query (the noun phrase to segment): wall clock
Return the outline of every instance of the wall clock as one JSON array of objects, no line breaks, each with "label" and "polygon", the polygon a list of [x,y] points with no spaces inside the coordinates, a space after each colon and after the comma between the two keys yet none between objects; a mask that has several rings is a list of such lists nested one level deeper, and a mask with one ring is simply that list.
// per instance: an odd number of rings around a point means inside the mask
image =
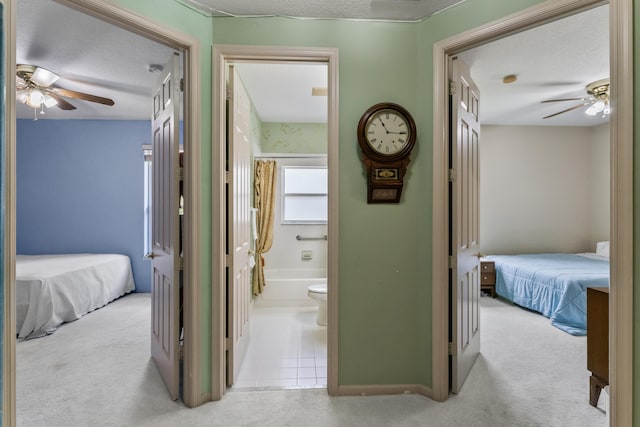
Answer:
[{"label": "wall clock", "polygon": [[372,106],[365,111],[358,124],[357,133],[358,140],[361,150],[361,158],[367,171],[367,203],[399,203],[403,186],[403,179],[410,160],[409,156],[416,142],[416,126],[411,114],[402,106],[388,102],[384,102]]}]

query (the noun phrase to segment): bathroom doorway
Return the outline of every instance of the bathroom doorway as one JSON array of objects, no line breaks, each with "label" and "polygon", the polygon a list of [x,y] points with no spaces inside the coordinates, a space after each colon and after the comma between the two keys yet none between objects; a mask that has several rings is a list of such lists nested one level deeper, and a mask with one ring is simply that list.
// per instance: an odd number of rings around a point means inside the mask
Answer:
[{"label": "bathroom doorway", "polygon": [[[254,63],[231,64],[229,73],[235,72],[228,117],[235,115],[231,110],[238,91],[244,91],[249,102],[248,128],[251,151],[251,206],[253,213],[251,244],[256,266],[252,270],[252,294],[249,306],[248,344],[239,366],[227,379],[233,378],[232,390],[275,388],[325,388],[327,375],[326,313],[327,231],[327,65],[322,63]],[[240,126],[236,119],[233,127]]]},{"label": "bathroom doorway", "polygon": [[[233,371],[223,369],[228,390],[283,388],[327,388],[331,381],[328,338],[331,334],[331,303],[327,301],[330,277],[331,218],[337,216],[337,208],[330,209],[332,180],[329,175],[331,142],[329,113],[331,101],[329,83],[330,65],[328,60],[315,60],[307,58],[301,62],[265,60],[227,59],[220,65],[227,76],[233,75],[233,94],[229,95],[230,103],[223,108],[227,114],[219,118],[231,129],[237,128],[233,115],[235,91],[241,86],[250,101],[247,130],[251,157],[250,204],[256,221],[251,224],[250,252],[256,262],[264,266],[264,287],[252,283],[250,289],[242,288],[239,293],[250,292],[247,313],[248,321],[242,328],[243,337],[247,337],[246,349],[231,348],[232,356],[225,351],[226,361],[235,365]],[[258,230],[263,226],[255,197],[256,169],[259,163],[269,162],[274,164],[272,243],[265,248]],[[224,330],[238,333],[233,301],[239,298],[230,297],[227,303],[230,313]],[[236,190],[232,190],[226,202],[229,207],[235,205]],[[226,150],[233,157],[234,138]],[[297,95],[286,94],[288,89],[296,89]],[[252,267],[252,282],[257,270]],[[235,158],[227,162],[233,166]],[[224,86],[229,87],[228,76]],[[232,171],[230,181],[235,182]],[[239,358],[238,351],[245,351]]]}]

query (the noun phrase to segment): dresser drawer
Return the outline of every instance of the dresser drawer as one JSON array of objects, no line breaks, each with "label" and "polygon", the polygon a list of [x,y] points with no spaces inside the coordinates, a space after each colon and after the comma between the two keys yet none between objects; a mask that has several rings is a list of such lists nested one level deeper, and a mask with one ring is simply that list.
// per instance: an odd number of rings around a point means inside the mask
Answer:
[{"label": "dresser drawer", "polygon": [[491,273],[495,272],[495,262],[491,261],[481,261],[480,264],[481,274],[487,273]]},{"label": "dresser drawer", "polygon": [[481,285],[495,285],[495,283],[496,277],[495,272],[485,273],[487,272],[481,272]]}]

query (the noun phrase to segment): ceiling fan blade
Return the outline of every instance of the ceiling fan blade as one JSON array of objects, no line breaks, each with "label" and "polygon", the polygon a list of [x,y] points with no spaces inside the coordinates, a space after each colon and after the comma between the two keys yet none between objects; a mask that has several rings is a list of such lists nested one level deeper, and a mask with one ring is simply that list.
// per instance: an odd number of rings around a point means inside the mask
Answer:
[{"label": "ceiling fan blade", "polygon": [[545,119],[553,117],[582,107],[588,105],[592,103],[590,102],[586,102],[584,103],[578,104],[569,108],[566,109],[550,115],[543,117],[543,119]]},{"label": "ceiling fan blade", "polygon": [[47,94],[57,101],[57,105],[60,109],[65,110],[73,110],[77,108],[71,104],[64,99],[53,91],[48,91]]},{"label": "ceiling fan blade", "polygon": [[557,102],[566,101],[588,101],[592,100],[589,98],[563,98],[561,99],[554,99],[541,101],[541,103]]},{"label": "ceiling fan blade", "polygon": [[56,87],[51,90],[61,96],[69,97],[102,104],[110,106],[114,105],[114,101],[111,99],[98,96],[76,91]]}]

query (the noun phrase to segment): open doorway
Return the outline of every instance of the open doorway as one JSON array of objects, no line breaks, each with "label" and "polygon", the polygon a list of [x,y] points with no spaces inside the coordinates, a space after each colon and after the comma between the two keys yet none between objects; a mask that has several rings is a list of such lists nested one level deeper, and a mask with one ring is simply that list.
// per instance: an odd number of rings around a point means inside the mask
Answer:
[{"label": "open doorway", "polygon": [[[258,144],[253,157],[260,162],[272,162],[275,167],[273,174],[280,182],[274,189],[279,195],[278,214],[274,208],[274,221],[278,222],[281,250],[276,249],[268,260],[269,253],[259,254],[276,266],[279,261],[292,272],[300,274],[301,268],[291,268],[293,262],[299,263],[293,267],[305,266],[304,261],[314,264],[314,268],[307,268],[304,273],[323,277],[308,277],[291,292],[291,285],[299,281],[300,277],[272,279],[278,269],[269,270],[265,263],[265,272],[268,278],[263,295],[258,291],[254,301],[254,310],[273,310],[274,305],[288,306],[302,304],[307,307],[297,307],[296,320],[308,336],[304,342],[284,343],[288,348],[278,349],[278,366],[269,367],[269,381],[261,386],[326,386],[330,390],[336,379],[336,353],[337,321],[335,306],[337,287],[337,175],[330,172],[337,169],[337,52],[333,50],[318,50],[283,48],[254,48],[240,47],[214,47],[214,66],[217,72],[214,88],[214,122],[221,124],[234,119],[232,107],[226,116],[225,99],[221,96],[227,92],[227,78],[229,68],[237,69],[238,79],[242,80],[243,72],[248,92],[254,91],[254,97],[259,98],[250,76],[253,67],[269,67],[258,74],[270,69],[282,78],[287,63],[301,67],[311,67],[324,77],[318,83],[317,90],[323,93],[314,97],[316,103],[324,104],[326,113],[324,121],[304,125],[282,122],[266,133],[286,131],[293,128],[296,134],[304,127],[309,137],[314,132],[321,145],[311,142],[313,138],[303,138],[306,142],[291,152],[280,152],[275,148],[279,142],[264,151]],[[239,371],[227,370],[228,362],[240,367],[242,360],[236,358],[241,350],[239,335],[229,335],[238,333],[237,313],[247,312],[251,315],[250,309],[236,307],[238,290],[225,287],[214,288],[213,303],[220,310],[213,320],[213,330],[219,333],[214,339],[215,370],[212,380],[221,398],[227,385],[234,384]],[[235,209],[238,192],[234,189],[227,200],[224,179],[227,164],[219,164],[221,176],[213,175],[221,205],[227,205],[231,213],[228,219],[221,216],[214,219],[229,237],[231,247],[235,249],[236,221]],[[319,305],[308,297],[310,281],[324,282],[325,276],[327,288],[326,326],[317,324]],[[229,159],[228,164],[235,165],[237,144],[235,139],[227,146],[225,133],[221,133],[213,139],[219,151],[214,152],[215,160]],[[294,186],[286,186],[286,181],[297,184],[305,180],[295,179],[302,174],[325,187],[324,191],[316,189],[308,193]],[[226,276],[238,277],[233,261],[229,263],[235,273],[225,274],[224,256],[227,248],[219,247],[217,270],[223,284]],[[254,365],[248,372],[252,380],[237,385],[257,385],[259,374]],[[318,218],[319,208],[326,203],[326,219]],[[245,330],[257,344],[259,338],[249,326]],[[303,245],[313,242],[314,248],[297,247],[296,243]],[[312,96],[313,87],[308,87],[304,96]],[[239,290],[243,294],[250,292],[246,285]],[[234,171],[229,188],[235,188]],[[220,307],[220,301],[229,301],[228,307]],[[293,220],[287,225],[287,215],[294,215]],[[269,290],[269,280],[276,284]],[[237,84],[234,79],[234,99]],[[227,295],[219,300],[215,295]],[[314,204],[300,203],[301,199]],[[265,124],[265,129],[273,125]],[[226,341],[229,347],[222,345]]]},{"label": "open doorway", "polygon": [[[587,313],[587,288],[609,286],[609,252],[597,248],[608,244],[610,229],[609,123],[604,108],[609,108],[608,92],[603,92],[603,108],[599,113],[588,109],[598,99],[586,91],[591,82],[609,82],[609,5],[603,5],[462,52],[456,56],[470,66],[470,72],[481,93],[479,169],[479,222],[482,286],[498,296],[494,299],[481,297],[482,361],[490,367],[500,366],[494,382],[528,383],[527,396],[540,396],[539,401],[558,393],[552,400],[563,399],[567,416],[586,420],[605,418],[606,398],[599,399],[599,410],[584,404],[590,391],[586,333]],[[521,371],[514,366],[526,362],[531,367],[543,362],[557,382],[550,383],[520,374],[508,380],[503,373]],[[528,341],[536,341],[538,345],[522,353]],[[518,262],[518,274],[510,269]],[[563,355],[554,352],[563,347]],[[515,308],[531,310],[520,313]]]},{"label": "open doorway", "polygon": [[[50,131],[39,129],[39,140],[55,144],[52,128],[62,134],[73,135],[76,142],[81,143],[83,138],[88,144],[80,149],[75,149],[69,145],[70,140],[61,140],[61,147],[57,147],[57,152],[56,156],[60,162],[59,166],[64,164],[65,153],[75,156],[81,151],[89,156],[83,160],[76,158],[75,165],[85,167],[94,163],[102,165],[110,161],[114,162],[110,172],[101,173],[102,178],[93,175],[83,183],[90,192],[91,183],[102,184],[106,180],[110,183],[125,167],[137,170],[126,183],[106,185],[107,190],[99,190],[100,184],[94,187],[94,196],[98,198],[94,202],[104,206],[104,214],[108,217],[117,217],[121,210],[114,207],[116,199],[122,206],[129,207],[134,204],[134,212],[122,216],[127,218],[120,221],[135,223],[137,227],[135,233],[129,229],[132,239],[141,247],[132,249],[129,255],[132,264],[141,264],[140,268],[135,268],[139,272],[138,289],[145,293],[151,292],[149,262],[142,261],[145,254],[141,244],[144,239],[143,222],[144,213],[143,204],[143,182],[144,160],[143,146],[146,141],[151,142],[151,127],[150,122],[152,107],[152,93],[139,93],[125,85],[111,90],[115,92],[122,91],[128,94],[144,98],[145,106],[141,109],[150,113],[141,123],[133,123],[131,115],[116,118],[119,122],[114,124],[109,123],[115,117],[97,117],[101,120],[87,120],[89,117],[76,117],[75,124],[65,130],[65,120],[52,120],[48,121],[42,120],[37,121],[41,128],[46,128]],[[89,43],[90,38],[80,35],[86,30],[107,32],[112,31],[128,32],[133,31],[129,36],[144,39],[149,46],[149,50],[165,52],[161,59],[153,62],[154,67],[149,67],[142,65],[152,81],[158,78],[150,73],[164,64],[162,63],[172,57],[174,51],[182,52],[181,58],[184,82],[184,102],[185,108],[182,117],[183,140],[185,146],[183,175],[184,181],[185,196],[194,194],[194,188],[195,184],[194,175],[199,173],[198,162],[192,161],[199,153],[199,139],[196,135],[192,113],[196,111],[194,91],[197,90],[197,81],[193,77],[193,70],[198,68],[197,52],[194,47],[197,43],[193,40],[172,33],[156,25],[152,25],[138,16],[132,16],[125,11],[110,5],[88,5],[84,2],[48,2],[47,6],[56,7],[58,11],[65,9],[62,14],[69,13],[77,18],[61,19],[60,22],[68,22],[70,37]],[[190,310],[194,296],[198,289],[188,285],[192,281],[191,273],[199,269],[192,269],[192,265],[197,265],[198,254],[193,249],[193,244],[199,246],[197,236],[190,238],[193,234],[192,221],[198,222],[199,212],[192,208],[197,205],[197,200],[192,197],[185,197],[184,218],[185,229],[181,255],[184,261],[183,277],[184,301],[183,307],[185,313],[183,334],[177,330],[173,338],[177,346],[184,337],[184,369],[191,374],[185,376],[183,401],[189,405],[196,405],[201,398],[193,398],[200,395],[198,386],[197,393],[193,392],[192,385],[199,380],[199,375],[191,375],[198,370],[200,366],[194,366],[192,359],[194,342],[190,337],[193,332],[194,318],[198,318],[198,307],[194,312]],[[44,49],[44,34],[29,34],[30,45],[28,51],[33,58],[24,57],[28,60],[41,58],[44,62],[50,54],[56,55],[56,48]],[[115,140],[114,146],[127,141],[135,147],[127,152],[131,156],[112,151],[110,155],[105,155],[103,151],[95,152],[93,157],[88,147],[95,143],[109,144],[109,135]],[[73,81],[89,86],[93,83],[99,86],[108,85],[109,79],[103,76],[103,80],[100,80],[100,73],[85,76],[87,81],[82,82],[81,70],[88,65],[77,63],[75,69],[78,74],[64,75]],[[73,190],[65,193],[74,199],[73,213],[87,211],[87,217],[91,217],[90,209],[84,208],[81,201],[87,199],[79,191]],[[141,369],[146,373],[149,352],[148,340],[140,342],[130,341],[128,336],[127,341],[135,345],[139,344],[143,346],[142,350],[144,367]],[[147,301],[142,311],[146,310],[150,314],[142,319],[142,325],[147,331],[146,335],[149,335],[151,304]],[[70,238],[77,242],[81,242],[83,238],[83,232],[73,231],[68,233]],[[121,231],[122,226],[113,225],[113,243],[117,241],[116,235]],[[61,49],[70,48],[73,43],[64,41],[55,46]],[[135,196],[121,197],[130,187],[135,188]],[[90,247],[84,252],[104,252],[105,249]],[[80,28],[71,29],[74,19],[79,19]],[[125,357],[128,353],[126,347],[119,350],[120,357]],[[28,164],[30,156],[25,156],[19,153],[19,163],[21,158]],[[89,245],[97,243],[85,235],[85,239]],[[136,128],[137,133],[131,134],[126,131],[132,127]],[[58,361],[57,367],[67,365],[66,361]],[[176,88],[180,87],[180,79],[176,77]],[[64,249],[65,252],[80,251],[77,249]],[[43,340],[55,339],[55,334],[51,337],[43,338]],[[20,43],[20,28],[18,28],[18,43]],[[102,36],[103,40],[113,40],[109,37]],[[125,43],[121,43],[116,50],[120,50]],[[176,351],[175,356],[177,361],[180,352]],[[61,185],[56,191],[69,186]],[[37,26],[37,30],[43,30],[44,26]],[[24,127],[29,127],[32,123],[24,123]],[[29,196],[26,193],[22,196],[26,200]],[[178,162],[177,150],[174,162]],[[179,315],[179,310],[175,309],[175,316]],[[107,376],[114,378],[113,371]],[[110,196],[116,197],[110,201],[114,203],[109,203]],[[75,221],[68,218],[66,223]],[[93,228],[101,228],[94,223]],[[9,396],[17,396],[12,391]],[[114,252],[118,249],[110,249],[109,252]],[[55,191],[51,191],[52,196],[55,197]],[[112,125],[110,130],[104,127]],[[101,18],[111,23],[102,22]],[[18,61],[26,61],[19,57]],[[18,166],[18,174],[22,173]],[[22,385],[18,376],[18,384]],[[83,323],[81,318],[77,323]],[[115,349],[120,346],[110,346]],[[76,101],[81,104],[84,100]],[[40,46],[40,50],[33,47]],[[138,393],[137,389],[132,396]],[[68,169],[73,168],[67,164]],[[93,15],[96,19],[87,15]],[[62,119],[70,117],[58,117]],[[40,1],[39,7],[43,6]],[[118,23],[120,27],[113,24]],[[75,8],[79,11],[71,10]],[[136,350],[136,354],[141,353]]]},{"label": "open doorway", "polygon": [[[612,61],[611,66],[612,96],[619,109],[611,114],[611,156],[613,165],[622,165],[619,169],[611,168],[612,197],[611,216],[612,229],[611,242],[611,311],[617,314],[612,319],[617,326],[610,325],[611,347],[610,369],[622,369],[615,363],[628,360],[629,348],[618,338],[621,333],[625,336],[630,332],[622,324],[630,324],[631,306],[619,299],[621,295],[628,295],[631,279],[621,267],[629,268],[632,254],[629,237],[619,231],[623,229],[629,232],[631,224],[622,212],[628,212],[628,206],[620,201],[620,192],[629,197],[631,178],[629,161],[621,155],[630,149],[632,124],[628,110],[631,99],[623,91],[631,82],[622,70],[624,62],[630,53],[625,48],[624,40],[629,36],[620,29],[629,24],[626,14],[629,4],[611,5],[612,29]],[[490,31],[485,32],[480,29],[439,42],[434,47],[434,65],[436,94],[434,98],[434,138],[439,141],[448,134],[448,102],[446,97],[448,60],[451,56],[494,39],[518,32],[522,28],[533,26],[564,16],[568,11],[552,5],[542,5],[530,9],[509,19],[492,26]],[[446,362],[446,331],[436,327],[434,331],[434,394],[436,398],[445,399],[448,393],[447,380],[437,372]],[[434,207],[443,201],[446,207],[447,155],[446,145],[434,144]],[[630,383],[613,375],[611,420],[614,425],[622,419],[629,420],[631,413],[630,403],[627,399],[617,400],[622,396],[615,391],[619,386],[628,391]],[[448,229],[447,213],[434,208],[434,249],[441,250],[447,247],[447,237],[438,230],[442,227]],[[448,289],[435,286],[434,291],[434,314],[437,320],[447,313],[437,306],[443,306],[448,297]],[[434,284],[446,283],[447,262],[434,252]],[[584,1],[572,8],[575,12],[598,5],[598,2]]]},{"label": "open doorway", "polygon": [[[236,129],[245,116],[234,110],[242,108],[235,100],[246,96],[250,113],[245,127],[250,135],[249,165],[251,170],[248,189],[251,195],[249,203],[252,221],[250,244],[255,266],[251,271],[251,299],[249,303],[246,351],[238,346],[234,348],[234,359],[239,365],[227,373],[227,383],[234,390],[269,387],[290,388],[326,388],[327,368],[327,278],[328,191],[327,144],[327,88],[328,72],[326,63],[277,63],[243,62],[229,64],[229,74],[235,73],[233,84],[229,75],[229,120]],[[229,196],[229,204],[241,209],[236,200],[241,191],[234,185],[234,191]],[[238,165],[240,160],[235,157],[229,164]],[[229,152],[238,155],[238,150],[229,146]],[[239,139],[231,138],[230,144],[237,144]]]}]

